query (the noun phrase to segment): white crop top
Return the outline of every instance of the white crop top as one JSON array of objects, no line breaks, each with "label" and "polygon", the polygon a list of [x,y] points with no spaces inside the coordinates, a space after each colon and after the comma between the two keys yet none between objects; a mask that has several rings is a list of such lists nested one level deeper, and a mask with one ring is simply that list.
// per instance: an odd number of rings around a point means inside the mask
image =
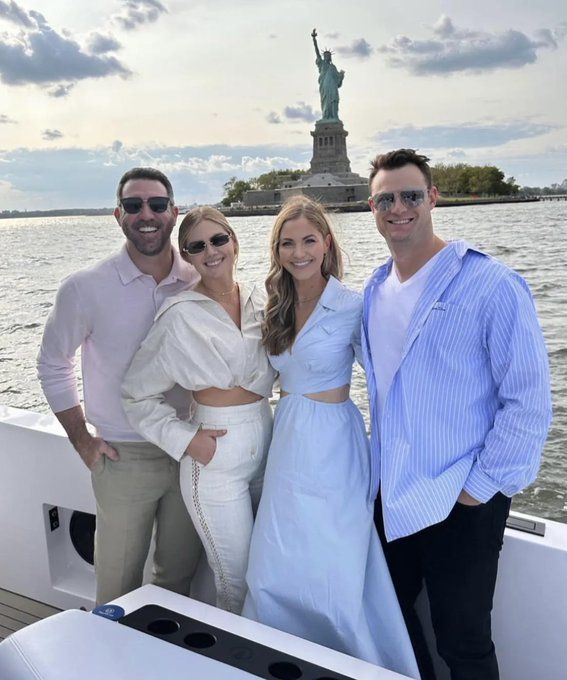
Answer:
[{"label": "white crop top", "polygon": [[125,377],[122,387],[123,406],[130,423],[144,438],[160,447],[179,461],[198,429],[195,425],[177,418],[175,410],[165,402],[163,394],[176,384],[194,392],[208,388],[229,389],[240,387],[265,397],[271,396],[275,373],[269,362],[261,341],[261,325],[263,318],[265,297],[256,286],[248,289],[240,283],[241,309],[241,330],[237,327],[221,305],[201,293],[189,290],[168,299],[161,308],[148,335],[135,355]]}]

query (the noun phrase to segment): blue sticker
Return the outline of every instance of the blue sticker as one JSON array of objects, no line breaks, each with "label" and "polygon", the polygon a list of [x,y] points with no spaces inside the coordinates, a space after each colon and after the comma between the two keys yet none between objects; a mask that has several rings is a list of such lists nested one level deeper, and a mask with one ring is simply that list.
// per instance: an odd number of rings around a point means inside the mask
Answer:
[{"label": "blue sticker", "polygon": [[125,615],[125,611],[122,607],[112,604],[106,604],[98,606],[92,610],[93,614],[115,621],[120,619]]}]

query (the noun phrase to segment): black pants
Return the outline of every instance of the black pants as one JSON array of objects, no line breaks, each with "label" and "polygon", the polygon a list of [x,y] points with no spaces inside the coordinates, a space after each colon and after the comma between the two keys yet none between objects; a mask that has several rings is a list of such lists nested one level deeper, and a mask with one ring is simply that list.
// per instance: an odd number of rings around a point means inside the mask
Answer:
[{"label": "black pants", "polygon": [[452,680],[498,680],[499,673],[491,632],[491,614],[498,561],[511,500],[498,492],[486,505],[470,506],[456,504],[447,519],[410,536],[387,543],[385,539],[380,495],[375,504],[375,521],[420,669],[422,680],[435,680],[436,676],[414,605],[424,583],[427,589],[438,652],[450,668]]}]

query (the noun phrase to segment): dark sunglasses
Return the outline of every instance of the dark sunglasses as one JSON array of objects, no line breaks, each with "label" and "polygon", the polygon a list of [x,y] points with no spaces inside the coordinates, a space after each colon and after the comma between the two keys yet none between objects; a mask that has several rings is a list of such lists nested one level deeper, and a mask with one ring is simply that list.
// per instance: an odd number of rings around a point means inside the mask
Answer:
[{"label": "dark sunglasses", "polygon": [[[206,247],[206,242],[202,240],[190,242],[183,247],[181,251],[192,255],[200,253],[204,251]],[[209,240],[210,245],[216,248],[227,244],[232,236],[226,233],[220,233],[212,236]]]},{"label": "dark sunglasses", "polygon": [[371,199],[375,209],[384,212],[391,210],[395,203],[395,198],[396,194],[399,195],[401,201],[404,206],[409,209],[418,207],[425,201],[425,191],[421,189],[406,189],[398,192],[385,192],[374,195]]},{"label": "dark sunglasses", "polygon": [[171,200],[167,197],[151,197],[146,200],[138,197],[131,197],[127,198],[122,198],[119,202],[127,214],[136,214],[141,212],[144,203],[147,203],[151,211],[155,213],[164,213],[168,207]]}]

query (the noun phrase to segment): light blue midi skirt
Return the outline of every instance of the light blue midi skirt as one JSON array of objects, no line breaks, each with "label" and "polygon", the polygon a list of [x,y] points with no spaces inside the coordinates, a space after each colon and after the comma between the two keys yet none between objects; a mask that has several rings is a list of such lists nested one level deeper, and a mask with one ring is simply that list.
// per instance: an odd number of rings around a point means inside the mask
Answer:
[{"label": "light blue midi skirt", "polygon": [[315,401],[301,395],[292,394],[282,398],[277,407],[262,496],[253,532],[247,576],[248,592],[243,611],[244,616],[317,643],[414,678],[419,676],[413,651],[373,521],[373,500],[368,498],[369,478],[369,448],[362,416],[351,400],[335,404]]}]

